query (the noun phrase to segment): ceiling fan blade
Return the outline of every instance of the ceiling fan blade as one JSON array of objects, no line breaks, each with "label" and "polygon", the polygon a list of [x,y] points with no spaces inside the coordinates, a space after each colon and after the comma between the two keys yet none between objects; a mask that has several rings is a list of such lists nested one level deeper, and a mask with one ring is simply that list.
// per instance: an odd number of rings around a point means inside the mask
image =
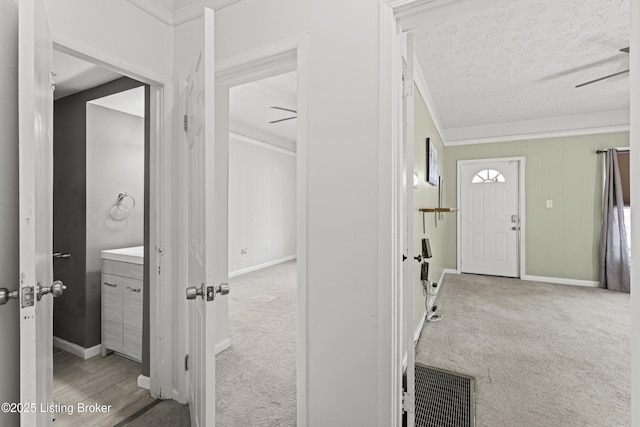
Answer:
[{"label": "ceiling fan blade", "polygon": [[578,88],[607,79],[613,77],[624,74],[629,72],[629,69],[622,71],[605,76],[597,79],[580,84],[574,87]]},{"label": "ceiling fan blade", "polygon": [[298,113],[297,112],[296,110],[280,107],[275,106],[271,106],[271,108],[281,110],[290,112],[294,113]]},{"label": "ceiling fan blade", "polygon": [[288,120],[295,119],[298,117],[296,116],[292,116],[294,117],[290,117],[273,121],[269,122],[269,124],[277,123],[280,122]]},{"label": "ceiling fan blade", "polygon": [[619,50],[621,52],[628,53],[630,52],[630,48],[628,47],[624,48],[623,48]]}]

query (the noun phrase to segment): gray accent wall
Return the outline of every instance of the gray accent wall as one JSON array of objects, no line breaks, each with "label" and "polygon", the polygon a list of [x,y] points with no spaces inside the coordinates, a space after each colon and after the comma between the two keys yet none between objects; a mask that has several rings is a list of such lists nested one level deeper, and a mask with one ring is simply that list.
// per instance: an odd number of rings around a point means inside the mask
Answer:
[{"label": "gray accent wall", "polygon": [[57,100],[54,104],[54,251],[71,253],[71,259],[59,259],[54,262],[54,277],[64,282],[68,286],[63,297],[55,299],[54,308],[54,336],[86,348],[100,344],[100,293],[99,282],[88,287],[86,282],[87,266],[86,252],[87,242],[87,196],[86,103],[92,100],[141,86],[140,82],[125,77],[112,82]]},{"label": "gray accent wall", "polygon": [[[19,271],[18,208],[19,204],[18,191],[18,76],[17,68],[18,56],[18,8],[13,0],[0,0],[0,49],[3,59],[0,63],[0,84],[2,91],[0,98],[0,128],[2,132],[2,139],[0,143],[0,196],[3,200],[0,204],[0,286],[12,290],[18,288]],[[0,402],[19,402],[19,305],[17,300],[11,300],[0,307],[0,324],[2,328],[2,344],[0,344],[0,364],[3,368],[0,383]],[[0,412],[0,426],[20,425],[19,414]]]}]

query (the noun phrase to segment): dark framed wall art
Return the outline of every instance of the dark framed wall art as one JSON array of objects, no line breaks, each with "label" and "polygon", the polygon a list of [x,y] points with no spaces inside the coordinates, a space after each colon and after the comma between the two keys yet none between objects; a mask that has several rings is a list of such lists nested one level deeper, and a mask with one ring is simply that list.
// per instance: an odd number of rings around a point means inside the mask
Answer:
[{"label": "dark framed wall art", "polygon": [[426,138],[426,174],[425,172],[426,181],[430,184],[436,186],[438,185],[437,155],[437,150],[430,138]]}]

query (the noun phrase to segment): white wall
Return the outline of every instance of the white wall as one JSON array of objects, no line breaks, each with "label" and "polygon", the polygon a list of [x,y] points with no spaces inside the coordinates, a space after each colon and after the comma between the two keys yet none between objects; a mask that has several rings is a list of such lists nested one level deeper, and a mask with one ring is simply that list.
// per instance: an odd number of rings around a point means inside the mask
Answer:
[{"label": "white wall", "polygon": [[[18,41],[17,25],[18,11],[15,0],[0,0],[0,53],[4,59],[0,63],[0,85],[3,89],[0,98],[0,126],[2,138],[0,144],[0,208],[0,286],[12,290],[18,288],[18,126],[17,106],[18,102],[18,75],[17,71],[18,53],[17,47]],[[17,300],[12,300],[0,307],[0,325],[2,325],[2,342],[0,346],[0,364],[2,371],[0,386],[0,403],[9,402],[19,402],[19,305]],[[19,415],[0,412],[0,426],[18,425]]]},{"label": "white wall", "polygon": [[[87,161],[86,165],[87,177],[87,195],[86,199],[87,237],[87,286],[99,286],[101,263],[100,250],[143,245],[144,218],[144,118],[87,103]],[[117,209],[115,205],[120,192],[130,193],[136,200],[135,207],[127,214]],[[129,205],[130,199],[123,202]]]},{"label": "white wall", "polygon": [[380,164],[392,161],[381,156],[381,150],[391,143],[391,138],[381,140],[381,130],[392,118],[380,115],[380,81],[379,64],[381,41],[379,30],[379,2],[375,0],[326,1],[296,0],[245,0],[220,10],[216,15],[216,59],[218,64],[264,49],[273,44],[308,34],[307,72],[299,74],[300,81],[307,83],[307,105],[297,105],[301,114],[307,113],[307,133],[297,155],[303,157],[304,179],[301,190],[306,196],[305,211],[301,219],[306,237],[305,248],[298,247],[299,263],[306,263],[300,282],[307,297],[305,330],[306,338],[306,359],[299,362],[308,370],[299,373],[306,388],[299,389],[299,426],[387,426],[391,423],[383,418],[393,399],[383,386],[392,373],[393,365],[384,363],[384,349],[391,349],[391,342],[380,342],[386,329],[392,326],[379,321],[384,306],[392,301],[379,301],[381,264],[392,261],[380,259],[385,239],[391,234],[391,224],[379,226],[380,212],[391,208],[391,200],[379,187]]},{"label": "white wall", "polygon": [[[263,142],[256,141],[230,134],[229,143],[229,274],[249,271],[257,267],[295,256],[296,252],[296,160],[295,153],[286,151]],[[246,254],[241,253],[243,249],[247,250]]]},{"label": "white wall", "polygon": [[109,64],[143,74],[163,76],[168,81],[172,74],[172,42],[173,32],[171,27],[159,21],[126,0],[44,0],[54,43],[60,43],[67,47],[88,53]]}]

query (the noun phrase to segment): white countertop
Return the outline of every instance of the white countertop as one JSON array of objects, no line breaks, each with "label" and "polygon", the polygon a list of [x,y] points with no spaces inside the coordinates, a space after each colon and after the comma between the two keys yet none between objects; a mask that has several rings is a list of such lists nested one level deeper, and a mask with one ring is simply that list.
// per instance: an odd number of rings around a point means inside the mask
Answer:
[{"label": "white countertop", "polygon": [[108,260],[125,262],[137,264],[144,264],[144,246],[135,246],[137,247],[119,248],[120,249],[105,250],[101,251],[101,258]]}]

